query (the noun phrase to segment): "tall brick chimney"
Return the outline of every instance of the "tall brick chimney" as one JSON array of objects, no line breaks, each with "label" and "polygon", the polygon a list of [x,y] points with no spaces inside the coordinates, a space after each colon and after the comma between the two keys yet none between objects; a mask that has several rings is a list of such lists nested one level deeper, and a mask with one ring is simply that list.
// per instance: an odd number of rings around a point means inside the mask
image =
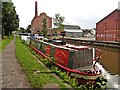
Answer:
[{"label": "tall brick chimney", "polygon": [[35,17],[38,16],[37,4],[37,1],[35,1]]}]

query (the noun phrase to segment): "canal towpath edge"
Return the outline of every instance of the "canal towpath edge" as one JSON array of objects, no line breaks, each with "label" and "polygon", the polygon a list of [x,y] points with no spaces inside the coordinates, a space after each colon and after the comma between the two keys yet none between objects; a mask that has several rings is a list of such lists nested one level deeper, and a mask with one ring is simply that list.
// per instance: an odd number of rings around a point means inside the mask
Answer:
[{"label": "canal towpath edge", "polygon": [[31,88],[31,84],[27,81],[27,78],[25,74],[21,69],[20,65],[16,57],[15,52],[15,43],[16,37],[14,37],[14,38],[6,47],[3,51],[1,55],[0,53],[0,77],[1,81],[0,88]]}]

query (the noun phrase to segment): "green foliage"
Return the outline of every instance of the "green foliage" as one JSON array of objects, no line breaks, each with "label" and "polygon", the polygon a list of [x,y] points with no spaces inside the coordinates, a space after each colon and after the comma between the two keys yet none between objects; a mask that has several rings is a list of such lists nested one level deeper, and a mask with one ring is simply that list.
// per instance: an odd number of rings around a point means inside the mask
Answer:
[{"label": "green foliage", "polygon": [[28,25],[26,31],[27,33],[31,33],[31,25]]},{"label": "green foliage", "polygon": [[49,58],[53,61],[53,62],[51,62],[45,58],[40,58],[39,56],[41,55],[37,54],[34,54],[36,52],[32,51],[32,53],[37,57],[39,57],[39,60],[43,62],[44,64],[45,65],[51,69],[53,73],[54,71],[63,81],[63,82],[67,83],[66,82],[72,86],[73,88],[77,88],[78,86],[78,81],[77,83],[76,78],[73,78],[69,76],[68,75],[65,71],[63,71],[54,65],[53,64],[54,61],[55,63],[55,59],[52,57]]},{"label": "green foliage", "polygon": [[19,33],[25,33],[26,30],[22,27],[20,27]]},{"label": "green foliage", "polygon": [[63,71],[57,67],[55,66],[51,66],[50,69],[54,72],[62,79],[63,79],[63,81],[68,83],[74,88],[76,88],[78,85],[78,81],[77,83],[76,78],[73,78],[69,76],[68,75],[65,71]]},{"label": "green foliage", "polygon": [[[31,52],[29,51],[28,47],[21,43],[21,40],[18,38],[17,37],[16,44],[16,55],[18,59],[23,70],[23,72],[24,70],[26,74],[29,82],[30,82],[33,88],[41,88],[48,83],[56,83],[60,85],[62,89],[63,88],[66,88],[66,84],[65,86],[64,83],[60,80],[59,80],[54,77],[53,77],[51,73],[50,74],[42,73],[34,73],[37,71],[44,72],[48,72],[48,71],[44,66],[39,63],[38,62]],[[35,55],[37,55],[36,52]]]},{"label": "green foliage", "polygon": [[24,44],[25,44],[25,40],[22,40],[21,43]]},{"label": "green foliage", "polygon": [[23,40],[21,40],[21,43],[25,45],[25,46],[29,46],[28,45],[27,41]]},{"label": "green foliage", "polygon": [[61,16],[60,15],[59,13],[54,15],[56,16],[52,19],[55,21],[53,21],[55,29],[56,28],[60,28],[61,27],[63,22],[64,22],[65,17]]},{"label": "green foliage", "polygon": [[106,87],[107,82],[106,79],[105,79],[102,77],[98,77],[96,80],[96,82],[88,81],[86,84],[82,85],[78,86],[80,87],[76,87],[82,90],[106,90],[107,86]]},{"label": "green foliage", "polygon": [[28,29],[26,29],[22,27],[20,27],[19,33],[31,33],[31,25],[28,25],[27,28]]},{"label": "green foliage", "polygon": [[47,33],[47,21],[45,17],[43,19],[42,32],[43,36],[46,37]]},{"label": "green foliage", "polygon": [[15,7],[12,2],[3,2],[2,5],[3,5],[2,10],[2,22],[3,32],[5,36],[6,34],[8,37],[11,33],[11,32],[16,30],[19,26],[19,18],[16,12]]},{"label": "green foliage", "polygon": [[77,83],[76,78],[71,78],[73,77],[68,76],[68,74],[60,69],[56,68],[58,67],[52,66],[51,69],[53,71],[58,75],[59,75],[62,80],[63,78],[63,81],[68,83],[74,88],[76,88],[78,85],[78,81]]},{"label": "green foliage", "polygon": [[78,85],[78,81],[77,83],[76,78],[71,79],[73,78],[71,78],[70,82],[73,87],[76,88]]},{"label": "green foliage", "polygon": [[0,41],[0,52],[9,44],[12,39],[13,41],[13,35],[10,35],[10,36],[4,39],[1,40],[3,41]]}]

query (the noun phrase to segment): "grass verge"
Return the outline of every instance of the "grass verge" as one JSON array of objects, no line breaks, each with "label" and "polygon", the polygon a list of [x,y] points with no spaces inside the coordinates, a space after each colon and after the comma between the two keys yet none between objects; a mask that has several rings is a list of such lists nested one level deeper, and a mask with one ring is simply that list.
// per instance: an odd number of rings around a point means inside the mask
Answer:
[{"label": "grass verge", "polygon": [[15,36],[11,35],[9,36],[11,37],[6,37],[6,38],[1,40],[0,43],[0,51],[1,53],[3,49],[9,44],[12,39],[13,41],[13,37]]},{"label": "grass verge", "polygon": [[60,85],[60,88],[67,88],[67,87],[63,82],[62,80],[58,80],[57,78],[53,77],[54,76],[50,73],[43,73],[35,74],[35,71],[46,72],[48,72],[48,70],[42,65],[36,61],[34,56],[33,55],[28,49],[25,45],[22,44],[20,39],[17,37],[16,42],[16,55],[20,63],[23,70],[26,74],[28,78],[28,80],[31,84],[33,88],[41,88],[48,83],[56,83]]}]

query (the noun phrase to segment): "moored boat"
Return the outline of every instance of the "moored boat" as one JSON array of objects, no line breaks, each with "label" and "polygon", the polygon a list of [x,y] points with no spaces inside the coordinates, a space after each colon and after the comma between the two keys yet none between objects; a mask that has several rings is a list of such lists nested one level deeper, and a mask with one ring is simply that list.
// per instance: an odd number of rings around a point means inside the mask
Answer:
[{"label": "moored boat", "polygon": [[[38,39],[32,38],[31,37],[29,46],[35,51],[42,56],[46,58],[51,61],[49,57],[54,57],[55,61],[54,60],[55,65],[56,65],[66,71],[71,74],[71,76],[79,78],[82,78],[86,80],[94,80],[98,77],[101,76],[101,72],[102,73],[100,69],[96,66],[96,61],[97,63],[101,56],[101,53],[99,49],[87,46],[79,46],[62,43],[62,41],[53,40],[49,41],[51,40],[46,40]],[[98,56],[94,57],[94,55],[96,52]]]}]

